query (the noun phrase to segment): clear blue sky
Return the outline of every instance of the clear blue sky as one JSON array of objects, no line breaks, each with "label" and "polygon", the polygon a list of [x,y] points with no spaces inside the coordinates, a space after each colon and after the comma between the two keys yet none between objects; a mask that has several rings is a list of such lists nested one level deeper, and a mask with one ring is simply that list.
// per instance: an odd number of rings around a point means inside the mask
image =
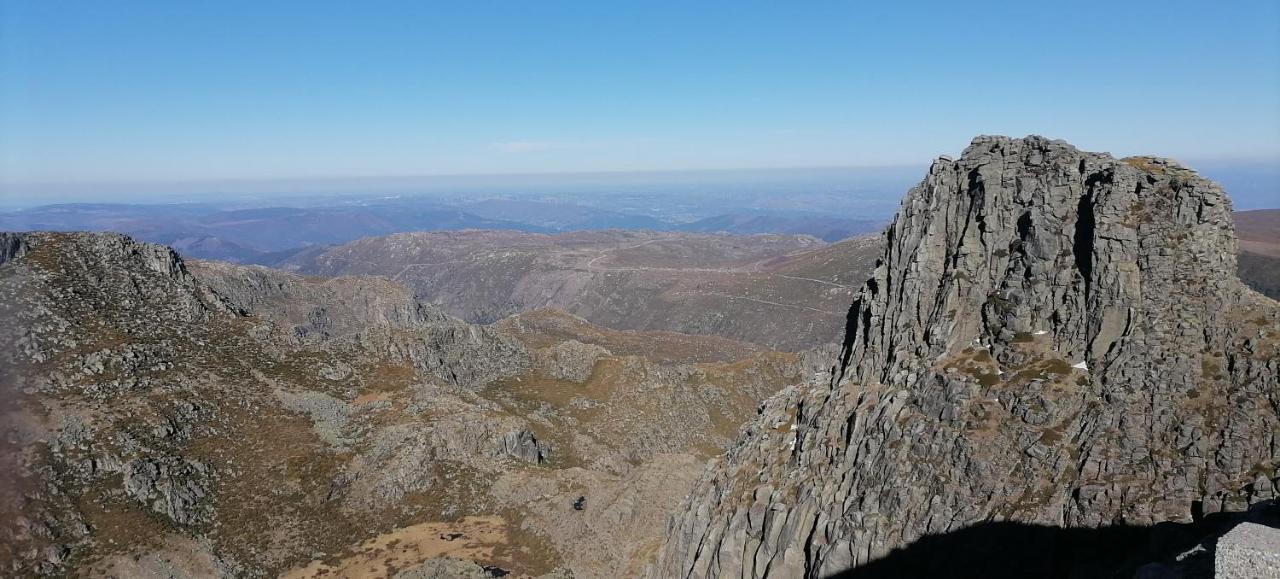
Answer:
[{"label": "clear blue sky", "polygon": [[577,171],[922,164],[938,154],[959,152],[975,133],[1041,134],[1120,154],[1150,153],[1185,158],[1280,158],[1280,2],[856,2],[437,2],[234,2],[0,0],[0,192],[19,183],[158,181]]}]

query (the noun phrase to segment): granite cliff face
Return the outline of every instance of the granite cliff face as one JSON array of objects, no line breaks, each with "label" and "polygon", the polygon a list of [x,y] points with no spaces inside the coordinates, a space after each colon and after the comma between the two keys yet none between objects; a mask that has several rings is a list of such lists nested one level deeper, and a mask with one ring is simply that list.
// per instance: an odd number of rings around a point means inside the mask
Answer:
[{"label": "granite cliff face", "polygon": [[[1117,159],[1042,138],[978,137],[958,160],[941,157],[906,198],[885,236],[882,258],[850,309],[843,351],[828,377],[785,390],[767,401],[722,462],[710,468],[673,521],[652,575],[663,577],[823,577],[861,568],[925,537],[957,536],[1002,524],[1038,529],[1141,529],[1160,522],[1189,523],[1222,511],[1240,511],[1276,496],[1280,441],[1280,318],[1275,302],[1245,288],[1236,278],[1236,246],[1229,202],[1220,187],[1172,161],[1148,157]],[[1044,568],[1061,575],[1132,574],[1142,564],[1165,560],[1158,548],[1106,554],[1073,552],[1055,532],[1026,532],[991,556],[1001,559],[1024,546],[1037,554]],[[966,575],[937,550],[933,569]]]}]

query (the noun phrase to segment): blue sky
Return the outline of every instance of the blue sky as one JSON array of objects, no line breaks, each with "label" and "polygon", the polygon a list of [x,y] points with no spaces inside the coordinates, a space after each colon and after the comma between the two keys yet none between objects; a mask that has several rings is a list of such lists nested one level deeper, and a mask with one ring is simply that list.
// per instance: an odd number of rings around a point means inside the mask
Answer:
[{"label": "blue sky", "polygon": [[182,2],[0,1],[0,192],[31,183],[107,183],[409,175],[922,164],[938,154],[956,154],[976,133],[1043,134],[1118,154],[1150,153],[1189,159],[1280,159],[1280,2],[1268,1],[1210,2],[684,2]]}]

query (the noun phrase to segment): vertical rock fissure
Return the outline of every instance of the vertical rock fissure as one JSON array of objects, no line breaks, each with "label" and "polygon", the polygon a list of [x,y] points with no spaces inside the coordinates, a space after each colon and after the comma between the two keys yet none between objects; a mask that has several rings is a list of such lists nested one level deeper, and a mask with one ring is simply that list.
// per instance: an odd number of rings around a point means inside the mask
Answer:
[{"label": "vertical rock fissure", "polygon": [[1076,267],[1083,277],[1084,287],[1084,295],[1087,303],[1091,290],[1094,253],[1094,238],[1096,226],[1093,203],[1090,197],[1091,193],[1087,193],[1079,198],[1077,209],[1077,219],[1074,233],[1072,249]]}]

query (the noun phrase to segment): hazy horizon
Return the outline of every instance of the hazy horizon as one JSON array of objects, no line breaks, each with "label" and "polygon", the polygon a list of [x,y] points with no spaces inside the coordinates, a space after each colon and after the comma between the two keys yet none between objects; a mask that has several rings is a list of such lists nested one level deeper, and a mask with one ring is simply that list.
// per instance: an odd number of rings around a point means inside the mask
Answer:
[{"label": "hazy horizon", "polygon": [[[449,196],[505,195],[560,192],[565,194],[646,192],[657,194],[672,193],[671,189],[716,191],[741,185],[774,190],[775,194],[786,194],[790,187],[821,185],[833,190],[872,187],[890,189],[889,194],[900,196],[926,173],[929,161],[916,164],[869,166],[791,167],[626,171],[541,172],[523,173],[416,175],[132,182],[0,184],[0,211],[69,203],[191,203],[252,201],[260,205],[332,198],[391,196]],[[1280,207],[1280,159],[1177,159],[1221,183],[1241,210]]]}]

